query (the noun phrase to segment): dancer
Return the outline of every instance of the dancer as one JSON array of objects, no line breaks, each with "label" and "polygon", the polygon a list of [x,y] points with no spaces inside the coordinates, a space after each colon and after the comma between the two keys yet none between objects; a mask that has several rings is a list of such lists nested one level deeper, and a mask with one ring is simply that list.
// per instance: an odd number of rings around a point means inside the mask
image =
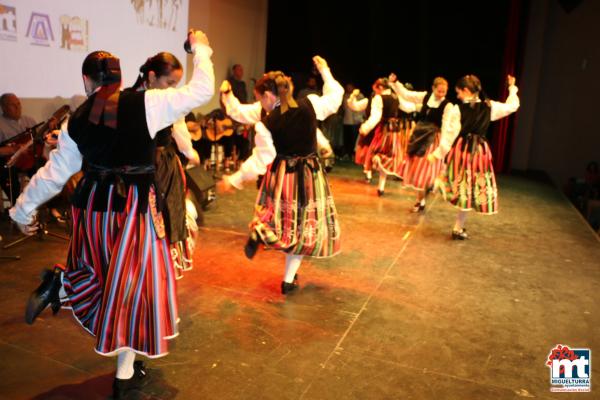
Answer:
[{"label": "dancer", "polygon": [[174,89],[120,92],[121,78],[119,59],[105,51],[94,51],[87,56],[82,67],[84,85],[88,98],[73,114],[66,129],[61,132],[57,149],[52,151],[48,163],[38,171],[10,211],[10,215],[24,233],[33,234],[38,227],[35,221],[36,208],[59,192],[71,175],[83,168],[84,176],[79,183],[73,199],[73,226],[67,265],[46,271],[42,283],[31,295],[26,312],[26,322],[31,323],[50,304],[57,313],[62,300],[70,306],[76,319],[87,332],[95,336],[95,352],[105,356],[117,356],[117,369],[113,387],[114,398],[122,398],[128,390],[142,386],[147,382],[143,362],[133,363],[137,353],[153,359],[167,354],[167,341],[178,335],[178,317],[174,268],[165,236],[162,216],[157,210],[154,180],[155,136],[162,129],[172,124],[195,107],[208,102],[214,92],[214,74],[211,60],[212,50],[204,33],[197,31],[188,35],[194,54],[194,72],[191,81],[181,89]]},{"label": "dancer", "polygon": [[454,240],[464,240],[469,238],[464,227],[467,213],[471,210],[488,215],[497,213],[498,205],[497,189],[491,153],[486,137],[490,122],[508,116],[519,108],[520,102],[517,95],[518,89],[515,84],[515,78],[509,75],[507,79],[509,94],[505,103],[489,100],[483,91],[480,80],[474,75],[467,75],[458,80],[455,88],[460,104],[453,106],[446,126],[445,122],[439,145],[428,157],[429,162],[435,163],[446,157],[447,166],[443,172],[439,185],[445,200],[460,209],[451,235]]},{"label": "dancer", "polygon": [[317,134],[317,120],[322,120],[337,111],[341,103],[343,88],[333,77],[325,60],[316,55],[313,60],[324,81],[323,96],[311,95],[296,102],[292,96],[293,88],[291,79],[280,72],[269,72],[255,84],[263,108],[271,111],[264,121],[256,124],[256,146],[251,157],[244,162],[239,171],[230,176],[226,176],[220,184],[222,190],[229,190],[231,184],[241,190],[243,181],[254,179],[261,174],[265,174],[257,198],[254,216],[250,224],[250,237],[245,247],[245,253],[248,258],[253,258],[261,242],[269,247],[286,252],[285,272],[281,287],[282,294],[289,294],[298,288],[297,275],[303,256],[328,257],[338,254],[340,247],[340,233],[336,210],[325,174],[316,154],[318,147],[325,146],[325,152],[332,152],[327,141],[323,142]]},{"label": "dancer", "polygon": [[[372,86],[374,94],[370,101],[367,120],[362,123],[359,129],[360,138],[356,153],[364,154],[364,167],[365,171],[371,171],[373,164],[379,170],[378,196],[384,196],[387,175],[400,176],[401,169],[405,148],[405,135],[401,134],[398,116],[399,102],[397,96],[391,92],[387,78],[378,78]],[[349,100],[349,106],[359,112],[364,104],[364,99],[362,105],[353,103]],[[368,147],[365,151],[364,144],[372,133],[373,135]],[[364,137],[366,141],[362,142]]]},{"label": "dancer", "polygon": [[[191,140],[191,136],[183,117],[171,126],[163,129],[156,134],[156,144],[157,148],[155,182],[158,191],[164,202],[161,209],[165,222],[166,234],[170,243],[170,252],[174,262],[177,280],[183,277],[183,271],[191,270],[193,265],[194,233],[187,224],[186,212],[192,202],[186,202],[186,180],[184,170],[178,155],[177,151],[181,152],[189,161],[193,165],[200,165],[200,160],[198,154],[194,149]],[[138,91],[153,89],[160,89],[175,88],[182,78],[183,70],[181,63],[172,53],[162,52],[150,58],[140,68],[140,74],[132,89]]]},{"label": "dancer", "polygon": [[[407,156],[402,167],[403,186],[413,189],[417,192],[416,202],[410,212],[416,213],[425,211],[427,192],[433,188],[436,179],[439,175],[443,167],[443,160],[439,159],[432,163],[428,161],[427,156],[437,148],[440,140],[440,133],[443,125],[443,121],[447,121],[453,105],[446,98],[448,87],[446,79],[439,77],[435,78],[430,92],[423,91],[419,92],[406,89],[403,84],[397,81],[396,75],[392,73],[389,78],[391,87],[400,99],[400,108],[409,113],[418,109],[417,123],[412,132],[407,148]],[[411,108],[402,107],[405,103],[410,103]]]}]

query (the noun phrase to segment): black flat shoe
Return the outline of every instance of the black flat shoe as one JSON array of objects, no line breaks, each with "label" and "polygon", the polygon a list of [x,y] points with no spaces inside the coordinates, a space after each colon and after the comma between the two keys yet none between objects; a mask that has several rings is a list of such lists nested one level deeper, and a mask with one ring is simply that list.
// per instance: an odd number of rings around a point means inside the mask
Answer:
[{"label": "black flat shoe", "polygon": [[425,204],[421,204],[420,202],[417,202],[413,207],[411,210],[412,213],[415,213],[424,212],[425,208]]},{"label": "black flat shoe", "polygon": [[128,379],[121,379],[115,378],[113,382],[113,399],[123,399],[130,390],[139,389],[146,385],[148,382],[145,365],[142,361],[134,361],[134,373],[132,377]]},{"label": "black flat shoe", "polygon": [[464,230],[464,228],[460,230],[453,230],[452,233],[452,239],[455,240],[464,240],[468,239],[468,235],[465,228]]},{"label": "black flat shoe", "polygon": [[281,292],[284,296],[285,295],[289,294],[295,291],[299,288],[299,286],[296,280],[296,278],[293,283],[289,283],[284,281],[282,281],[281,286]]},{"label": "black flat shoe", "polygon": [[246,256],[248,259],[252,259],[255,255],[257,252],[259,245],[259,241],[251,238],[250,237],[244,247],[244,252]]},{"label": "black flat shoe", "polygon": [[378,188],[377,193],[378,197],[382,197],[384,196],[384,192],[383,190],[379,190]]},{"label": "black flat shoe", "polygon": [[26,323],[31,325],[42,311],[50,304],[54,315],[60,310],[61,306],[59,295],[59,291],[62,285],[61,276],[63,270],[57,267],[53,270],[48,269],[43,272],[42,278],[42,282],[38,288],[31,293],[26,307],[25,318]]}]

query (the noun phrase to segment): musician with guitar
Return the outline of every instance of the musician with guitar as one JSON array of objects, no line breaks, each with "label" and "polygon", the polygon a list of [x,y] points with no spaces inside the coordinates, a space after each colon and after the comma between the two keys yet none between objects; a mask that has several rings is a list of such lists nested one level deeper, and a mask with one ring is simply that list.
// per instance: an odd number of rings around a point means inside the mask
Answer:
[{"label": "musician with guitar", "polygon": [[[0,98],[0,104],[2,111],[0,118],[0,143],[4,143],[8,140],[29,129],[35,126],[36,122],[30,117],[22,114],[22,108],[20,100],[14,93],[5,93]],[[10,200],[11,204],[13,204],[20,192],[20,186],[17,175],[19,171],[14,168],[4,168],[10,157],[21,147],[17,143],[11,142],[4,145],[0,146],[0,185]]]}]

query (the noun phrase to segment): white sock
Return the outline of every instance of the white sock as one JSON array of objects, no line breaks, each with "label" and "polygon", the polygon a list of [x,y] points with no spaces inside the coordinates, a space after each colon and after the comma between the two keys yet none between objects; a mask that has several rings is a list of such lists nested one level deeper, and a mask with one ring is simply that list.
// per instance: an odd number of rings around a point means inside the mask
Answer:
[{"label": "white sock", "polygon": [[457,217],[454,228],[454,230],[459,231],[463,229],[464,227],[467,215],[467,212],[462,210],[458,212]]},{"label": "white sock", "polygon": [[285,268],[284,281],[288,283],[293,283],[295,276],[301,264],[303,257],[302,255],[294,255],[286,254]]},{"label": "white sock", "polygon": [[129,379],[133,376],[134,372],[133,364],[134,364],[136,353],[131,350],[123,350],[118,354],[117,359],[117,367],[116,378],[121,379]]},{"label": "white sock", "polygon": [[61,300],[61,302],[64,298],[66,301],[67,297],[67,294],[64,288],[64,272],[61,272],[61,286],[59,290],[59,297]]},{"label": "white sock", "polygon": [[379,174],[379,184],[378,188],[382,193],[385,189],[385,187],[387,176],[385,173],[381,172]]},{"label": "white sock", "polygon": [[417,195],[417,201],[421,206],[425,206],[426,202],[425,192],[418,192]]},{"label": "white sock", "polygon": [[364,171],[365,174],[367,179],[372,179],[372,171],[370,170]]}]

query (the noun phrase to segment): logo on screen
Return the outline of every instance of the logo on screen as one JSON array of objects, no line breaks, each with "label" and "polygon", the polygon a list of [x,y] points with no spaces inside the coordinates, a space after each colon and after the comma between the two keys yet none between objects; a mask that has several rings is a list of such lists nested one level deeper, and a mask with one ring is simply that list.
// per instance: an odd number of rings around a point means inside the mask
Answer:
[{"label": "logo on screen", "polygon": [[136,14],[137,23],[141,24],[173,31],[176,31],[179,14],[182,4],[182,0],[164,0],[160,1],[156,0],[131,0],[132,5]]},{"label": "logo on screen", "polygon": [[586,348],[580,348],[572,349],[565,345],[558,344],[553,348],[548,356],[546,364],[550,369],[551,392],[591,392],[591,350]]},{"label": "logo on screen", "polygon": [[17,40],[17,27],[16,8],[0,4],[0,40],[15,41]]},{"label": "logo on screen", "polygon": [[59,18],[61,26],[61,48],[69,50],[87,52],[88,48],[88,21],[77,16],[73,17],[67,15],[63,15]]},{"label": "logo on screen", "polygon": [[30,18],[27,30],[27,34],[26,37],[30,37],[32,40],[31,44],[35,45],[44,46],[50,46],[50,42],[55,40],[53,34],[49,17],[47,14],[44,14],[33,12]]}]

